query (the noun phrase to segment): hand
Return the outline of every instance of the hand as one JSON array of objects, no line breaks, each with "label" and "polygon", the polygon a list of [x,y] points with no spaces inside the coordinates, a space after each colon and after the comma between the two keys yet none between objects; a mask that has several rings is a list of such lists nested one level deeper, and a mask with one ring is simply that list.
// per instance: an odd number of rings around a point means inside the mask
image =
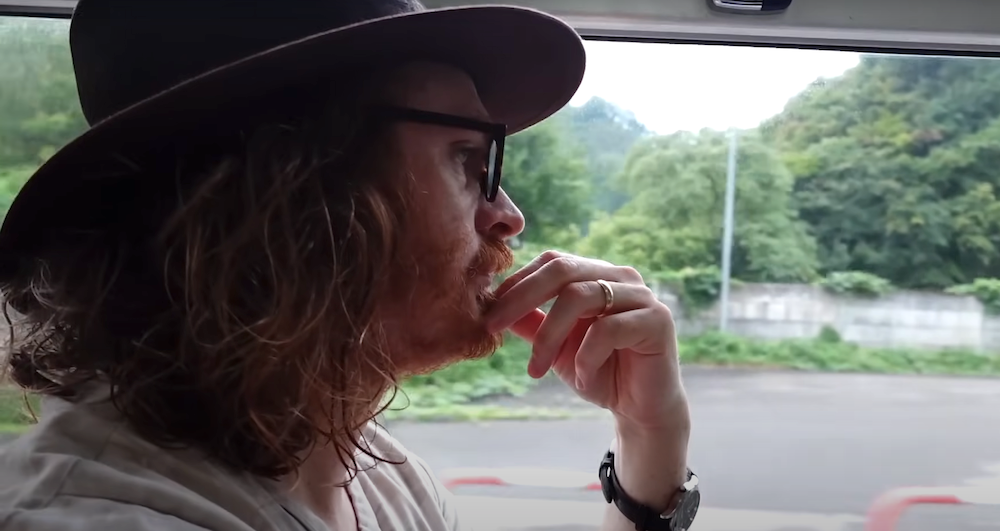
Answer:
[{"label": "hand", "polygon": [[[674,323],[669,308],[658,300],[635,269],[548,250],[504,281],[497,290],[498,300],[486,319],[491,332],[508,329],[534,345],[527,372],[538,379],[551,369],[581,397],[614,413],[620,430],[661,434],[676,431],[686,433],[689,423],[686,396],[681,382]],[[606,297],[598,279],[607,280],[613,291],[613,304],[605,313]],[[548,314],[537,308],[555,296],[555,301]]]}]

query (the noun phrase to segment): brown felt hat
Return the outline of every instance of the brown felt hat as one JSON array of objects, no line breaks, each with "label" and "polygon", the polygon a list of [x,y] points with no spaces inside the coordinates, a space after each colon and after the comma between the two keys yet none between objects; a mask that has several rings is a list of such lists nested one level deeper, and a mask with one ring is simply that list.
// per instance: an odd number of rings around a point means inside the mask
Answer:
[{"label": "brown felt hat", "polygon": [[79,0],[70,27],[70,43],[81,105],[90,128],[51,157],[28,181],[13,202],[0,230],[0,280],[16,272],[52,232],[69,227],[85,229],[103,212],[115,210],[128,198],[119,193],[102,193],[102,187],[120,178],[105,170],[115,154],[161,142],[191,130],[213,110],[236,101],[265,101],[268,94],[321,77],[374,65],[412,60],[428,60],[454,65],[470,75],[491,118],[515,133],[543,120],[568,103],[582,81],[586,61],[582,40],[569,25],[543,12],[519,7],[482,5],[428,10],[415,0]]}]

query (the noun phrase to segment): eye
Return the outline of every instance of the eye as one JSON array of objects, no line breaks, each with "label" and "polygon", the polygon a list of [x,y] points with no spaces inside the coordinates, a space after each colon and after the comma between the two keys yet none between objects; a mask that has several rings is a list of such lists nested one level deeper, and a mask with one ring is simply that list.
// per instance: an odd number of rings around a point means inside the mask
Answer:
[{"label": "eye", "polygon": [[471,161],[475,159],[478,150],[473,146],[469,145],[465,145],[460,147],[456,150],[456,158],[459,163],[464,165]]},{"label": "eye", "polygon": [[467,177],[476,179],[478,182],[486,168],[487,152],[483,147],[467,144],[459,147],[456,151],[456,161],[463,166]]}]

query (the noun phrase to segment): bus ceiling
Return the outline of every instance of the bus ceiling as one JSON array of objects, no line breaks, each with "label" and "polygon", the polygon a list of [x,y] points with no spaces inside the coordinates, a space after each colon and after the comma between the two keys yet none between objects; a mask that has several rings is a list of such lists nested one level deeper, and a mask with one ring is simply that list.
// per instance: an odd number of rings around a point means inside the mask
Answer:
[{"label": "bus ceiling", "polygon": [[[977,0],[787,0],[508,0],[422,0],[429,8],[457,5],[509,3],[531,7],[552,13],[571,23],[583,36],[593,39],[762,45],[946,54],[1000,55],[1000,2]],[[76,0],[0,0],[0,15],[14,15],[68,18]]]}]

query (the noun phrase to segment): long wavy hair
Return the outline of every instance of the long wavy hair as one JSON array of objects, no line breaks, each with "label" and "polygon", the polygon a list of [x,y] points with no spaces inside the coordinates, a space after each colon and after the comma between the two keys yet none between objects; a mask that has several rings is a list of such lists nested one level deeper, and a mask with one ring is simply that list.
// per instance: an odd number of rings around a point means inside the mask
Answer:
[{"label": "long wavy hair", "polygon": [[265,114],[203,141],[185,141],[132,160],[126,201],[102,230],[81,232],[70,227],[56,235],[12,277],[0,280],[0,292],[10,332],[9,377],[26,389],[75,401],[94,380],[110,383],[112,402],[139,435],[163,446],[196,447],[237,470],[275,478],[295,471],[309,451],[319,444],[333,444],[352,474],[357,472],[356,449],[369,453],[358,432],[381,412],[380,403],[397,382],[376,315],[399,247],[410,189],[395,168],[395,152],[385,127],[365,118],[364,88],[334,93],[327,83],[271,97]]}]

